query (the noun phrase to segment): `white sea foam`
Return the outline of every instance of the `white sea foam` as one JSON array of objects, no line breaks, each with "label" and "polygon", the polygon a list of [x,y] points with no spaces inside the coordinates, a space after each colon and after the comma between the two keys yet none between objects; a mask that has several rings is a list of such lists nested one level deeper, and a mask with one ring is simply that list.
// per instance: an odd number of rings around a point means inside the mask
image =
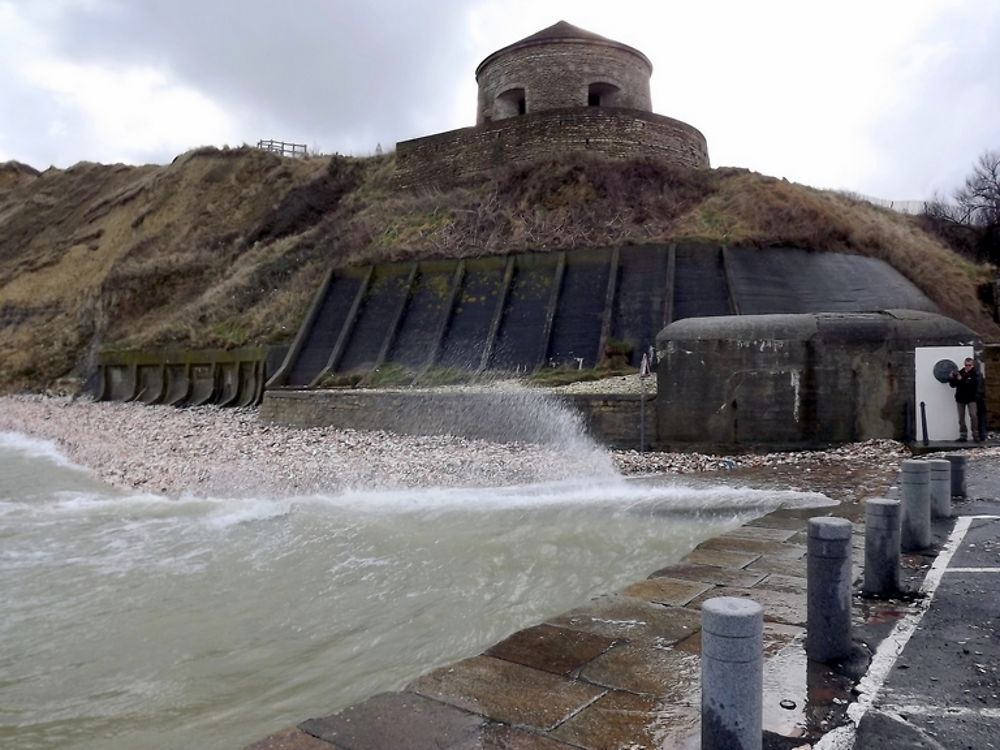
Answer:
[{"label": "white sea foam", "polygon": [[289,499],[261,499],[217,500],[210,501],[214,507],[205,520],[205,524],[213,528],[224,529],[238,525],[283,518],[291,514],[293,507],[293,501]]},{"label": "white sea foam", "polygon": [[0,448],[4,448],[33,457],[45,459],[63,467],[82,471],[86,471],[86,469],[70,460],[58,447],[55,442],[32,437],[16,432],[0,431]]},{"label": "white sea foam", "polygon": [[470,512],[489,511],[506,508],[525,509],[558,506],[602,507],[616,509],[653,510],[684,512],[770,509],[780,507],[820,507],[834,503],[823,494],[812,492],[776,491],[720,486],[708,487],[671,483],[635,482],[620,478],[602,480],[582,481],[563,481],[494,488],[429,488],[398,490],[360,490],[301,498],[302,502],[353,509],[363,512],[421,512],[437,510],[458,510]]}]

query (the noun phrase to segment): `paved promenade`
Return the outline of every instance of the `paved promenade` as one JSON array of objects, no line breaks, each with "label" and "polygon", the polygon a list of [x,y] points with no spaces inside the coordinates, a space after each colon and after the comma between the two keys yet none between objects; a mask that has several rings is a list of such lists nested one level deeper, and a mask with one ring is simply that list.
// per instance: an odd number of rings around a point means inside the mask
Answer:
[{"label": "paved promenade", "polygon": [[[888,747],[987,750],[1000,747],[1000,460],[970,458],[968,485],[970,501],[956,504],[957,519],[942,542],[942,552],[935,560],[924,586],[932,601],[902,633],[910,638],[895,643],[884,664],[875,663],[872,672],[883,672],[885,679],[869,710],[861,718],[854,747],[864,750],[882,750]],[[891,653],[903,645],[898,657]]]},{"label": "paved promenade", "polygon": [[[863,504],[849,501],[831,509],[779,510],[700,545],[679,563],[656,571],[646,580],[517,633],[479,655],[425,674],[399,692],[378,695],[330,716],[308,720],[250,746],[250,750],[500,750],[644,750],[699,747],[700,605],[715,596],[751,597],[763,605],[765,621],[764,743],[766,748],[1000,748],[1000,684],[998,680],[1000,609],[995,592],[1000,564],[1000,518],[962,518],[935,524],[935,546],[923,554],[904,555],[903,578],[916,595],[888,601],[854,600],[855,655],[840,665],[808,663],[804,656],[806,522],[813,515],[837,515],[854,521],[854,573],[860,575],[863,562]],[[954,509],[963,516],[1000,516],[1000,460],[969,458],[970,499]]]}]

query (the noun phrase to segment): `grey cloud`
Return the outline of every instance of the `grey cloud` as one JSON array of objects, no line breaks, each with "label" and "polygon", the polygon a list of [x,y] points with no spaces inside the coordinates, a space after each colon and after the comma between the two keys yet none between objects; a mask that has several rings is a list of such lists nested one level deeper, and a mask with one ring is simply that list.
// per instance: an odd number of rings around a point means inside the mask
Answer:
[{"label": "grey cloud", "polygon": [[102,152],[101,136],[88,121],[80,119],[73,108],[48,92],[33,87],[18,77],[6,73],[12,64],[0,57],[0,161],[11,159],[23,162],[42,170],[52,165],[64,167]]},{"label": "grey cloud", "polygon": [[917,48],[927,45],[945,45],[953,52],[937,66],[921,77],[912,88],[890,94],[903,93],[903,99],[874,124],[872,137],[881,159],[868,180],[876,194],[894,199],[929,198],[934,191],[948,193],[964,179],[978,155],[988,148],[1000,148],[1000,50],[995,42],[1000,36],[1000,10],[983,5],[975,18],[944,16],[918,40]]},{"label": "grey cloud", "polygon": [[413,3],[388,0],[361,3],[338,0],[300,0],[283,3],[261,0],[230,3],[184,0],[115,1],[71,7],[61,16],[55,29],[58,50],[72,59],[111,65],[149,65],[164,68],[226,109],[245,118],[246,134],[316,142],[326,148],[347,151],[425,134],[420,128],[446,129],[457,125],[451,121],[453,92],[463,76],[472,76],[476,51],[468,49],[463,33],[468,3],[457,0],[429,3]]}]

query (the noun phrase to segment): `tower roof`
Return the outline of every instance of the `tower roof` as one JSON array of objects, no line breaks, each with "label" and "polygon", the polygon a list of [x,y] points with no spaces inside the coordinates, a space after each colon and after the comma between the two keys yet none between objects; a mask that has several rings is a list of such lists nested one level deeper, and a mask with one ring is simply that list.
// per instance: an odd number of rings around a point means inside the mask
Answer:
[{"label": "tower roof", "polygon": [[563,39],[588,40],[595,40],[609,42],[614,42],[605,37],[573,25],[563,20],[561,20],[551,26],[537,32],[509,46],[518,46],[527,42]]},{"label": "tower roof", "polygon": [[541,30],[494,52],[485,58],[476,69],[477,78],[483,67],[499,56],[513,50],[534,45],[564,42],[581,41],[617,47],[635,54],[652,70],[652,63],[642,52],[630,46],[578,27],[561,20],[551,26]]}]

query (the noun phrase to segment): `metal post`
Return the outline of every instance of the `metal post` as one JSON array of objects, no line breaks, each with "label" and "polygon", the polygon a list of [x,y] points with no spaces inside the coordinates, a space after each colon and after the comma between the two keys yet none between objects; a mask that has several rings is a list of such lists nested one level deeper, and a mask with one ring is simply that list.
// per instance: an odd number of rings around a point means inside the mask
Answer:
[{"label": "metal post", "polygon": [[907,460],[902,462],[902,514],[901,547],[903,551],[915,551],[924,549],[930,546],[931,539],[930,512],[930,474],[928,462],[919,460]]},{"label": "metal post", "polygon": [[952,466],[951,462],[945,459],[928,460],[930,475],[929,483],[931,504],[931,518],[951,518],[951,476]]},{"label": "metal post", "polygon": [[640,408],[640,452],[645,452],[645,427],[646,423],[645,412],[645,381],[641,379]]},{"label": "metal post", "polygon": [[646,430],[645,405],[646,387],[646,380],[651,374],[651,363],[649,355],[644,353],[641,360],[639,372],[639,378],[641,387],[640,400],[640,452],[645,452],[646,448],[645,434]]},{"label": "metal post", "polygon": [[849,656],[851,649],[850,621],[851,617],[851,542],[852,524],[847,519],[824,517],[810,518],[808,523],[806,652],[810,659],[820,662],[829,662]]},{"label": "metal post", "polygon": [[966,473],[966,467],[967,457],[964,455],[954,455],[950,454],[944,457],[951,463],[951,494],[953,498],[958,498],[965,499],[967,496]]},{"label": "metal post", "polygon": [[763,657],[762,648],[763,610],[760,604],[749,599],[730,597],[720,597],[706,600],[702,607],[701,750],[762,750],[762,735]]},{"label": "metal post", "polygon": [[922,442],[925,447],[929,444],[926,408],[926,403],[923,401],[920,402],[921,428],[922,432]]},{"label": "metal post", "polygon": [[865,563],[863,592],[867,595],[888,597],[896,594],[899,590],[900,540],[901,531],[900,500],[884,498],[868,498],[865,502],[866,509],[865,532]]}]

